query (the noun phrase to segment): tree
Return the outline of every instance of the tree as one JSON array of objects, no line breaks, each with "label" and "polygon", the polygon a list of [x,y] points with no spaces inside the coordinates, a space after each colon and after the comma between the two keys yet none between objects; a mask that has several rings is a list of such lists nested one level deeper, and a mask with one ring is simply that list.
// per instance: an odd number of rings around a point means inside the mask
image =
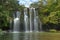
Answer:
[{"label": "tree", "polygon": [[16,0],[0,0],[0,28],[4,28],[4,29],[9,27],[10,20],[13,20],[13,16],[12,18],[14,11],[15,11],[19,10],[20,12],[22,8],[23,10],[24,6],[18,4],[20,3]]},{"label": "tree", "polygon": [[44,25],[48,25],[49,27],[49,23],[53,25],[57,25],[60,24],[60,1],[58,0],[40,0],[37,4],[32,4],[33,6],[31,7],[35,6],[36,7],[35,5],[37,5],[39,2],[38,8],[39,18],[43,24]]},{"label": "tree", "polygon": [[[42,18],[42,21],[44,23],[50,22],[55,24],[57,22],[58,23],[58,15],[57,15],[57,10],[59,10],[56,8],[58,6],[58,1],[57,0],[47,0],[47,4],[46,5],[43,5],[42,0],[41,3],[42,3],[42,5],[40,5],[40,11],[39,12],[40,13],[40,17]],[[52,18],[54,18],[52,19]],[[44,0],[43,0],[44,1]],[[54,20],[53,20],[54,19]],[[55,21],[56,20],[56,21]],[[54,22],[53,21],[54,21]]]}]

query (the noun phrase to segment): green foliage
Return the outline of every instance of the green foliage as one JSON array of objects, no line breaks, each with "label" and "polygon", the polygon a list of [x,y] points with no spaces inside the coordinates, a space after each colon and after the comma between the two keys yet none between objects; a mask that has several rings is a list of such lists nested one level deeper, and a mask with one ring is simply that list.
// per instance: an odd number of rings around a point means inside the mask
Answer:
[{"label": "green foliage", "polygon": [[39,10],[39,17],[40,17],[42,22],[44,23],[42,24],[46,24],[48,22],[55,24],[58,24],[58,20],[60,17],[60,4],[57,3],[60,3],[60,1],[58,0],[47,0],[46,3],[48,4],[44,5],[43,6],[43,1],[45,0],[42,0],[37,3],[41,2],[40,3],[40,5],[38,5],[40,9]]},{"label": "green foliage", "polygon": [[54,29],[50,29],[49,32],[58,32]]},{"label": "green foliage", "polygon": [[54,24],[58,24],[58,17],[57,12],[51,12],[49,16],[48,15],[49,19],[49,22]]},{"label": "green foliage", "polygon": [[[43,25],[47,25],[48,22],[49,24],[47,28],[50,28],[50,26],[52,26],[52,28],[59,28],[59,24],[60,24],[60,0],[47,0],[47,1],[44,0],[40,0],[38,3],[35,3],[35,4],[34,3],[31,5],[31,7],[38,7],[39,18],[41,21]],[[55,32],[55,30],[49,30]],[[54,25],[58,25],[58,26],[54,26]],[[46,2],[46,4],[43,3]],[[52,25],[49,25],[52,24]],[[44,2],[43,1],[44,1]],[[32,6],[33,5],[33,6]],[[54,24],[54,25],[53,24]],[[53,25],[53,26],[52,25]],[[44,26],[45,27],[45,26]]]},{"label": "green foliage", "polygon": [[15,10],[16,12],[17,10],[22,11],[20,10],[24,8],[23,4],[22,6],[20,5],[19,4],[17,0],[0,0],[0,28],[10,27],[9,26],[10,19],[11,21],[13,18],[12,16]]},{"label": "green foliage", "polygon": [[31,4],[30,7],[38,8],[39,6],[39,2],[35,2]]}]

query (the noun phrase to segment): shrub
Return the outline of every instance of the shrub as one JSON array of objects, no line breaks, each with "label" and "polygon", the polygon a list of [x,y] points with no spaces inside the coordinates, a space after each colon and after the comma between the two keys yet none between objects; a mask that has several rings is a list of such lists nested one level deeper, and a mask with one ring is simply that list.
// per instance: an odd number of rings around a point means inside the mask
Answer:
[{"label": "shrub", "polygon": [[50,29],[49,32],[58,32],[54,29]]}]

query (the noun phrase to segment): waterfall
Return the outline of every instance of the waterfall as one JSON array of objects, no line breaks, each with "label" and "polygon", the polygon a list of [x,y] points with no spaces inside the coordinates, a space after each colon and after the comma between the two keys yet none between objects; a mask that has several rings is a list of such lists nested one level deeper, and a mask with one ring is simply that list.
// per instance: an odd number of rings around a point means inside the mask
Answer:
[{"label": "waterfall", "polygon": [[[29,8],[29,12],[28,11],[26,7],[24,10],[24,18],[25,30],[27,33],[29,30],[28,26],[29,28],[30,26],[30,31],[30,32],[34,32],[32,31],[37,32],[38,32],[38,14],[35,8]],[[29,18],[30,20],[29,21],[31,22],[28,22],[28,20]],[[29,27],[28,23],[30,23],[30,25]],[[29,13],[29,17],[28,18],[28,13]]]},{"label": "waterfall", "polygon": [[15,34],[15,32],[19,32],[20,30],[20,12],[18,10],[14,15],[13,13],[14,19],[13,31]]},{"label": "waterfall", "polygon": [[[22,23],[25,23],[21,25],[24,25],[24,28],[22,29],[26,32],[38,32],[39,30],[41,31],[42,29],[42,25],[41,21],[39,21],[37,9],[35,8],[24,8],[24,11],[22,15],[25,15],[23,16],[24,20],[23,18],[24,22]],[[16,32],[20,32],[20,29],[23,27],[19,25],[21,24],[20,23],[23,22],[19,19],[22,19],[20,17],[21,13],[18,11],[16,11],[13,15],[14,19],[12,24],[13,24],[13,32],[15,33]],[[40,24],[40,29],[39,28],[39,22]],[[10,23],[11,24],[11,20]],[[21,21],[22,22],[20,22],[20,21]],[[26,30],[24,30],[24,29],[25,29]],[[11,25],[10,25],[10,26],[11,26]]]},{"label": "waterfall", "polygon": [[24,11],[24,20],[25,28],[25,32],[29,32],[28,27],[28,19],[27,8],[25,8]]},{"label": "waterfall", "polygon": [[[22,21],[20,20],[21,18],[20,16],[21,16],[21,13],[19,11],[17,11],[13,14],[14,20],[13,20],[13,23],[12,23],[12,20],[10,20],[10,28],[12,25],[13,24],[13,35],[12,35],[12,40],[38,40],[38,34],[37,34],[39,32],[39,30],[42,31],[42,24],[41,21],[39,20],[39,18],[38,18],[38,13],[36,8],[26,8],[24,9],[24,13],[22,15],[25,15],[23,16],[23,22],[24,24],[22,24],[22,25],[24,25],[24,28],[25,30],[24,31],[26,31],[22,33],[20,30],[22,27],[21,24],[20,24]],[[40,29],[39,29],[39,25],[38,24],[40,23]],[[33,32],[33,33],[29,33],[29,32]],[[29,11],[28,11],[29,10]],[[12,24],[11,23],[12,23]],[[20,33],[21,32],[21,33]],[[26,33],[25,33],[26,32]],[[21,35],[22,35],[22,36]],[[21,37],[20,37],[21,36]]]},{"label": "waterfall", "polygon": [[32,8],[28,9],[30,10],[29,14],[30,12],[30,31],[31,33],[33,28],[31,27],[33,27],[32,20]]},{"label": "waterfall", "polygon": [[35,8],[33,8],[34,14],[34,32],[38,32],[38,15],[37,14],[39,13],[37,13]]}]

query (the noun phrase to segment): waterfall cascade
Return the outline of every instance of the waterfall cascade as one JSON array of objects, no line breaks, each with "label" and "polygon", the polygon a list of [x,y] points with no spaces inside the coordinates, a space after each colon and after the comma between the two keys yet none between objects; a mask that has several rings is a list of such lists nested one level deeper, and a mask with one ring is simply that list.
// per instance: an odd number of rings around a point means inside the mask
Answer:
[{"label": "waterfall cascade", "polygon": [[28,9],[31,11],[29,11],[30,15],[30,32],[34,31],[32,30],[33,28],[33,24],[32,17],[33,19],[32,14],[32,8]]},{"label": "waterfall cascade", "polygon": [[[24,22],[25,22],[25,30],[26,30],[26,32],[38,32],[38,14],[35,8],[26,8],[24,9]],[[27,11],[28,9],[29,11]],[[30,19],[28,20],[28,19]],[[29,23],[30,23],[30,24]],[[29,25],[28,25],[29,24]],[[30,29],[30,30],[29,29]]]},{"label": "waterfall cascade", "polygon": [[13,13],[14,19],[13,31],[15,33],[20,31],[19,27],[20,29],[20,12],[18,10],[14,15]]},{"label": "waterfall cascade", "polygon": [[24,12],[24,20],[25,28],[25,32],[29,32],[28,27],[28,18],[27,9],[25,7]]},{"label": "waterfall cascade", "polygon": [[[40,23],[40,27],[41,26],[39,30],[39,22],[38,13],[36,9],[34,8],[25,8],[24,11],[24,15],[23,13],[24,17],[23,16],[24,20],[23,18],[24,22],[23,26],[24,24],[24,27],[25,30],[23,31],[28,32],[39,32],[37,31],[41,30],[42,27]],[[22,26],[20,26],[20,22],[23,22],[19,20],[22,18],[20,18],[21,14],[18,10],[13,16],[14,16],[14,20],[12,21],[14,21],[13,28],[13,32],[20,32],[20,30]]]},{"label": "waterfall cascade", "polygon": [[35,9],[36,8],[33,9],[34,13],[34,31],[38,32],[38,14]]}]

